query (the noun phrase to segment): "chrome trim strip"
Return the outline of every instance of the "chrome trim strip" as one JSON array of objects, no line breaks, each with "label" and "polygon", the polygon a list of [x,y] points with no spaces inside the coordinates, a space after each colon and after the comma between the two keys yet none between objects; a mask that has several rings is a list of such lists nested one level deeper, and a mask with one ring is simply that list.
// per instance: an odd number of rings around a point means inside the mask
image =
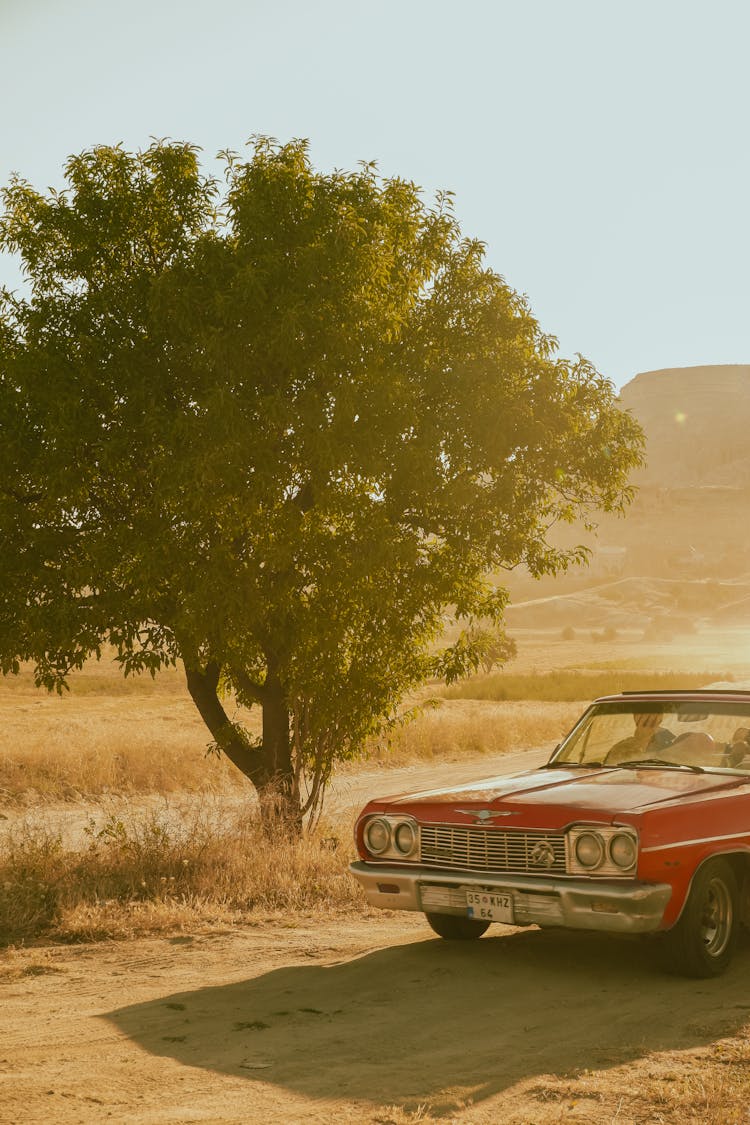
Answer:
[{"label": "chrome trim strip", "polygon": [[750,830],[738,833],[693,839],[655,846],[641,848],[641,853],[649,853],[680,848],[706,843],[710,843],[738,839],[747,839],[750,847]]}]

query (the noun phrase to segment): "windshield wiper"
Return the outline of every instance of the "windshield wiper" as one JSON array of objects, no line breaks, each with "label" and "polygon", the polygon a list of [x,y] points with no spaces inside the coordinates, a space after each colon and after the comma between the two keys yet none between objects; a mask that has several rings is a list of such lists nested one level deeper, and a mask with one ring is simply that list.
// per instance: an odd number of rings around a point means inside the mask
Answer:
[{"label": "windshield wiper", "polygon": [[537,767],[541,769],[556,768],[569,768],[573,769],[578,768],[584,769],[597,768],[603,768],[604,763],[600,761],[584,762],[564,761],[559,760],[548,763],[545,766]]},{"label": "windshield wiper", "polygon": [[688,769],[694,772],[704,773],[706,769],[697,765],[686,763],[681,763],[654,758],[643,758],[645,759],[631,760],[616,763],[616,768],[654,767]]}]

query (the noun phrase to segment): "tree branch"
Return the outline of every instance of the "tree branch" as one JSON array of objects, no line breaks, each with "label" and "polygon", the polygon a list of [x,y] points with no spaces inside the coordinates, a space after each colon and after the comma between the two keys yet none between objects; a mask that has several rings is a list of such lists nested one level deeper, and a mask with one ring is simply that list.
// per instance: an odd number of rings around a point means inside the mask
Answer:
[{"label": "tree branch", "polygon": [[45,494],[41,492],[23,493],[3,485],[0,489],[2,494],[16,501],[17,503],[25,505],[36,503],[43,499]]},{"label": "tree branch", "polygon": [[231,667],[230,671],[232,678],[244,696],[262,705],[266,698],[266,689],[263,685],[255,681],[242,669]]},{"label": "tree branch", "polygon": [[221,672],[221,665],[215,661],[209,661],[204,669],[185,663],[185,670],[188,689],[204,722],[213,736],[217,746],[241,772],[257,786],[263,779],[263,759],[261,749],[250,744],[246,734],[238,725],[231,722],[225,712],[216,692]]}]

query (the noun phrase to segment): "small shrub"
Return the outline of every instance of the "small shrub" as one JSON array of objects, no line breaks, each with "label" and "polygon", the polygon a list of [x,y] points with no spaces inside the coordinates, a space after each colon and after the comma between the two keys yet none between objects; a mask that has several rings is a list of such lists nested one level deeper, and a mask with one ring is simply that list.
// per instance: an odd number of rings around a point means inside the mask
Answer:
[{"label": "small shrub", "polygon": [[502,667],[517,656],[518,649],[515,639],[509,636],[502,630],[494,630],[488,637],[480,662],[484,673],[488,674],[496,667]]},{"label": "small shrub", "polygon": [[21,832],[16,832],[5,855],[0,856],[0,945],[24,942],[49,929],[59,917],[58,883],[60,869],[64,855],[61,838],[58,834],[22,827]]},{"label": "small shrub", "polygon": [[615,641],[618,637],[617,630],[611,626],[606,626],[600,632],[592,631],[591,638],[593,642],[610,642]]}]

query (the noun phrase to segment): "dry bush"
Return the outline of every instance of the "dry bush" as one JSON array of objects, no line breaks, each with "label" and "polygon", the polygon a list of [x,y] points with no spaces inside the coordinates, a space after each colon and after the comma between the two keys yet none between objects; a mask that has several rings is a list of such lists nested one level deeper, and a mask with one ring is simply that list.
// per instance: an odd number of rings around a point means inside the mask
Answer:
[{"label": "dry bush", "polygon": [[557,703],[521,702],[494,703],[446,700],[433,707],[428,705],[413,722],[397,726],[367,748],[367,757],[372,760],[399,765],[419,760],[443,759],[485,754],[498,754],[539,747],[558,740],[569,730],[580,711],[580,707]]},{"label": "dry bush", "polygon": [[595,643],[609,643],[617,640],[619,635],[616,629],[611,625],[603,628],[600,632],[592,631],[591,638]]},{"label": "dry bush", "polygon": [[345,869],[351,854],[330,831],[289,840],[280,831],[267,836],[256,821],[246,815],[227,817],[220,803],[204,799],[186,820],[169,814],[169,809],[121,818],[112,817],[99,827],[90,821],[83,844],[67,849],[59,835],[40,825],[23,824],[7,831],[0,841],[0,944],[28,942],[44,934],[63,940],[86,940],[193,924],[203,916],[239,917],[256,911],[314,912],[363,905],[361,890]]}]

